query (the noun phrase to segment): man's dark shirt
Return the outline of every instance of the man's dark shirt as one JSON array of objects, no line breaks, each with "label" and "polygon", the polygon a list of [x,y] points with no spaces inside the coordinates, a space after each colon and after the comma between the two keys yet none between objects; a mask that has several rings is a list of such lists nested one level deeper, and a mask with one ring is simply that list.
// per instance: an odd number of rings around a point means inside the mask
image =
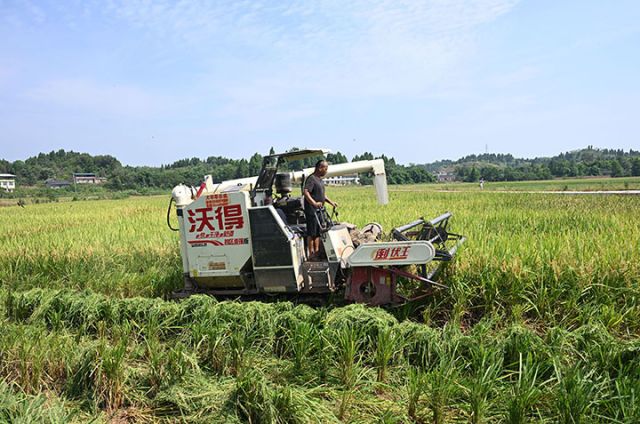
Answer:
[{"label": "man's dark shirt", "polygon": [[322,179],[313,174],[306,178],[304,189],[308,191],[313,199],[317,202],[323,203],[325,200],[325,188]]}]

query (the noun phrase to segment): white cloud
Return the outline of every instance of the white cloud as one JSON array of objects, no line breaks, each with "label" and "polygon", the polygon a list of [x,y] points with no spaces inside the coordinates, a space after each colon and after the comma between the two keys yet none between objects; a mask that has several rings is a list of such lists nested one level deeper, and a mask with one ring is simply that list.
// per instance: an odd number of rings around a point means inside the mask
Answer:
[{"label": "white cloud", "polygon": [[109,11],[119,18],[156,36],[178,41],[183,47],[216,55],[221,61],[228,57],[245,57],[249,66],[256,66],[253,84],[257,84],[269,72],[276,74],[294,90],[299,85],[307,93],[325,96],[356,96],[409,94],[416,95],[425,94],[466,58],[473,47],[473,35],[480,25],[493,21],[513,8],[517,0],[417,0],[285,1],[263,3],[246,1],[212,2],[197,1],[181,2],[114,1],[110,3]]},{"label": "white cloud", "polygon": [[227,104],[218,114],[245,116],[245,121],[278,123],[312,115],[322,107],[300,106],[308,104],[385,96],[438,97],[446,96],[442,89],[459,85],[460,68],[474,51],[474,36],[479,26],[493,21],[513,8],[516,0],[428,0],[424,1],[406,0],[350,1],[326,0],[322,1],[237,2],[215,3],[194,1],[173,3],[137,1],[112,2],[110,11],[121,19],[158,37],[166,37],[168,43],[176,42],[182,47],[215,59],[215,67],[241,63],[240,67],[220,77],[217,73],[211,90],[226,95]]},{"label": "white cloud", "polygon": [[524,83],[528,83],[532,80],[541,76],[542,76],[543,72],[540,66],[536,65],[525,65],[508,72],[491,76],[487,81],[493,86],[503,88],[520,85]]},{"label": "white cloud", "polygon": [[49,81],[29,91],[26,96],[32,100],[55,105],[55,106],[71,109],[77,112],[97,112],[124,117],[139,118],[153,117],[167,109],[167,103],[166,99],[148,93],[134,86],[117,84],[104,85],[90,80],[74,79],[62,79]]},{"label": "white cloud", "polygon": [[35,22],[39,23],[43,23],[46,19],[46,15],[42,8],[33,2],[29,0],[22,0],[23,5],[27,9],[28,13],[32,16]]},{"label": "white cloud", "polygon": [[[149,45],[165,51],[151,53],[160,62],[169,63],[179,53],[193,61],[200,75],[190,89],[180,94],[184,103],[197,103],[197,97],[210,95],[218,99],[210,107],[212,116],[221,117],[235,116],[246,122],[279,124],[321,113],[322,109],[333,102],[399,96],[421,98],[441,98],[461,86],[459,70],[473,52],[478,28],[497,19],[515,6],[518,0],[320,0],[288,0],[265,2],[234,0],[213,2],[202,0],[179,1],[157,0],[110,0],[106,3],[69,3],[67,13],[60,13],[72,27],[84,16],[93,19],[97,17],[121,23],[150,40]],[[62,104],[103,109],[112,113],[143,116],[156,108],[157,98],[135,87],[74,80],[55,80],[33,91],[33,97]]]},{"label": "white cloud", "polygon": [[20,0],[12,3],[0,1],[0,22],[4,22],[8,26],[16,28],[22,28],[27,27],[33,23],[38,25],[44,23],[46,20],[46,15],[44,10],[38,5],[32,1],[28,0]]}]

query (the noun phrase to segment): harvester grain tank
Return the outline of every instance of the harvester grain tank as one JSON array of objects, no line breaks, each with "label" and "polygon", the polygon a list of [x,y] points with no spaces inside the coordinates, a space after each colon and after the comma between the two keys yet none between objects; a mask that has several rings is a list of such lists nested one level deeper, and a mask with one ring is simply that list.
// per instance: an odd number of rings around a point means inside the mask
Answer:
[{"label": "harvester grain tank", "polygon": [[[322,230],[322,245],[324,254],[321,260],[308,261],[306,251],[306,227],[301,186],[314,169],[309,168],[291,172],[283,166],[288,162],[326,154],[325,149],[307,149],[265,156],[259,176],[214,183],[208,175],[199,189],[178,184],[171,193],[176,209],[185,287],[174,295],[181,297],[196,293],[204,293],[221,296],[253,296],[263,294],[285,294],[300,297],[324,297],[342,291],[346,300],[377,305],[398,303],[417,296],[422,296],[434,287],[445,287],[435,280],[444,263],[450,261],[466,238],[448,231],[450,212],[432,220],[421,219],[396,228],[383,240],[380,226],[372,223],[359,230],[353,226],[336,222],[336,213],[330,216],[324,208],[319,209],[316,218]],[[378,202],[382,205],[389,203],[384,161],[378,159],[331,165],[326,176],[336,176],[371,172]],[[413,280],[411,293],[404,292],[402,281]],[[300,195],[294,195],[299,187]]]}]

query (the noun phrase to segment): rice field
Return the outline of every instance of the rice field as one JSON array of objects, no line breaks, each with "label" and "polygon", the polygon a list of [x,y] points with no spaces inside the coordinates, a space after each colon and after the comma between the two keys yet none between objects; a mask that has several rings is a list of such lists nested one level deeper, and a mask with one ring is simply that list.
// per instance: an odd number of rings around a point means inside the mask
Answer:
[{"label": "rice field", "polygon": [[449,287],[420,303],[386,310],[359,306],[313,308],[284,301],[272,303],[219,301],[198,295],[176,304],[162,298],[182,282],[177,235],[166,228],[165,215],[169,196],[44,204],[0,208],[0,422],[102,422],[401,423],[492,422],[640,423],[640,196],[587,195],[583,196],[485,191],[440,192],[441,185],[391,187],[389,206],[377,206],[372,188],[328,188],[328,195],[340,204],[340,219],[360,225],[376,220],[387,230],[421,216],[432,217],[448,210],[453,212],[452,228],[469,238],[444,280]]},{"label": "rice field", "polygon": [[[567,191],[587,191],[591,192],[602,191],[619,191],[640,190],[640,177],[620,177],[616,178],[604,177],[578,177],[576,178],[569,178],[548,180],[526,181],[505,181],[485,182],[482,191],[526,192]],[[460,182],[444,183],[437,183],[436,189],[450,191],[480,191],[480,187],[478,182]]]}]

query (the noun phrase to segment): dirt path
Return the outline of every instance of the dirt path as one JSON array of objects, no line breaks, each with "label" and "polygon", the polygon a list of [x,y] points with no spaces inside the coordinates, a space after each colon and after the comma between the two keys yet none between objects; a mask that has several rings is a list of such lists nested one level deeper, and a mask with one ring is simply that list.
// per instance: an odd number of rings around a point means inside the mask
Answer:
[{"label": "dirt path", "polygon": [[[640,195],[640,190],[604,190],[582,191],[558,190],[539,190],[535,191],[525,190],[483,190],[485,191],[477,190],[434,190],[434,192],[445,193],[476,193],[480,192],[497,193],[522,194],[554,194],[577,195]],[[389,189],[389,191],[404,192],[424,192],[424,190],[406,189]]]}]

